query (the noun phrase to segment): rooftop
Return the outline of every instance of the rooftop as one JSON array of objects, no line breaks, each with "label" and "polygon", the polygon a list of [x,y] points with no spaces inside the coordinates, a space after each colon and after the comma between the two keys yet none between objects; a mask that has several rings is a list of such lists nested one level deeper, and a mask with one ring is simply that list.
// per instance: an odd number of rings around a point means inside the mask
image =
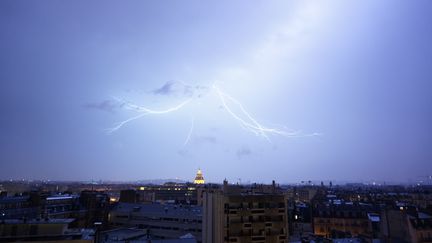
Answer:
[{"label": "rooftop", "polygon": [[6,224],[68,224],[74,221],[76,219],[71,218],[59,219],[55,219],[51,218],[51,219],[9,219],[5,219],[3,222]]},{"label": "rooftop", "polygon": [[147,239],[147,231],[145,230],[133,228],[119,228],[121,229],[116,229],[108,231],[102,232],[102,237],[104,238],[104,242],[126,242],[135,243],[145,243],[149,242],[156,243],[196,243],[195,238],[190,234],[183,236],[178,239],[170,239],[158,240],[150,239],[152,240]]}]

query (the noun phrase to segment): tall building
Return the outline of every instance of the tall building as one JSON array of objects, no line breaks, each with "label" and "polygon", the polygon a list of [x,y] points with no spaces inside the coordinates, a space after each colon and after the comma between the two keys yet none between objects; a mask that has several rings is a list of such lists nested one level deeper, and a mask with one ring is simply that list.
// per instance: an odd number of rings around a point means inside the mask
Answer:
[{"label": "tall building", "polygon": [[209,192],[204,192],[203,201],[203,242],[214,243],[237,242],[242,242],[283,243],[288,242],[288,227],[287,208],[285,196],[273,190],[268,193],[244,190],[239,186],[229,186],[226,180],[221,191]]},{"label": "tall building", "polygon": [[198,170],[194,181],[194,184],[204,184],[205,182],[204,178],[202,174],[202,172],[199,168]]}]

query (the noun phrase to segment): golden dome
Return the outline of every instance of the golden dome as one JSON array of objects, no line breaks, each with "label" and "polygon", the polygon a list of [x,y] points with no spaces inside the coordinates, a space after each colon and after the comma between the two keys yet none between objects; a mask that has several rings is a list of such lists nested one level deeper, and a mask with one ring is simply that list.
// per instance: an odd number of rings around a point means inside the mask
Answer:
[{"label": "golden dome", "polygon": [[194,181],[194,184],[204,184],[205,182],[204,178],[202,174],[202,172],[199,168],[198,170]]}]

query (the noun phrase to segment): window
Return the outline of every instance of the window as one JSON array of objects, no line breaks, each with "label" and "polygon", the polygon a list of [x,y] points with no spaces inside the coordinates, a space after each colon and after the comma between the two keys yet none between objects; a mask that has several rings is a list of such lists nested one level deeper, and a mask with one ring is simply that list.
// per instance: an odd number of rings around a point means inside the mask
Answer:
[{"label": "window", "polygon": [[256,209],[251,211],[253,215],[254,214],[257,214],[264,213],[264,210],[260,209]]},{"label": "window", "polygon": [[16,236],[17,232],[17,225],[13,225],[15,226],[12,226],[11,232],[11,236]]},{"label": "window", "polygon": [[252,239],[252,241],[265,240],[265,237],[263,236],[253,236]]},{"label": "window", "polygon": [[29,234],[32,235],[37,235],[38,229],[38,225],[32,225],[30,226],[30,230]]}]

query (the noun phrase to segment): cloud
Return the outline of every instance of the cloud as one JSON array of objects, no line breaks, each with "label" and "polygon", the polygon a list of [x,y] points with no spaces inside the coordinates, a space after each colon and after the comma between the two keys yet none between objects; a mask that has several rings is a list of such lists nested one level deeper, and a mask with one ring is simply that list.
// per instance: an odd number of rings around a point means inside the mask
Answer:
[{"label": "cloud", "polygon": [[179,95],[191,97],[194,93],[194,89],[193,87],[182,82],[176,81],[169,81],[159,88],[152,91],[153,94],[158,95]]},{"label": "cloud", "polygon": [[238,149],[236,153],[236,154],[238,158],[238,159],[242,159],[243,157],[248,156],[252,154],[252,151],[247,147],[243,147],[239,149]]},{"label": "cloud", "polygon": [[152,91],[150,92],[155,95],[168,96],[191,97],[200,98],[206,94],[211,91],[211,90],[210,86],[204,85],[193,85],[180,81],[168,81],[159,88]]},{"label": "cloud", "polygon": [[174,93],[174,87],[173,87],[175,83],[172,81],[168,81],[161,87],[157,89],[156,89],[152,92],[153,94],[162,95],[172,95],[170,94]]},{"label": "cloud", "polygon": [[85,108],[90,109],[103,110],[101,111],[113,112],[117,109],[122,107],[124,105],[117,102],[110,100],[104,100],[104,101],[93,103],[87,103],[82,106]]}]

